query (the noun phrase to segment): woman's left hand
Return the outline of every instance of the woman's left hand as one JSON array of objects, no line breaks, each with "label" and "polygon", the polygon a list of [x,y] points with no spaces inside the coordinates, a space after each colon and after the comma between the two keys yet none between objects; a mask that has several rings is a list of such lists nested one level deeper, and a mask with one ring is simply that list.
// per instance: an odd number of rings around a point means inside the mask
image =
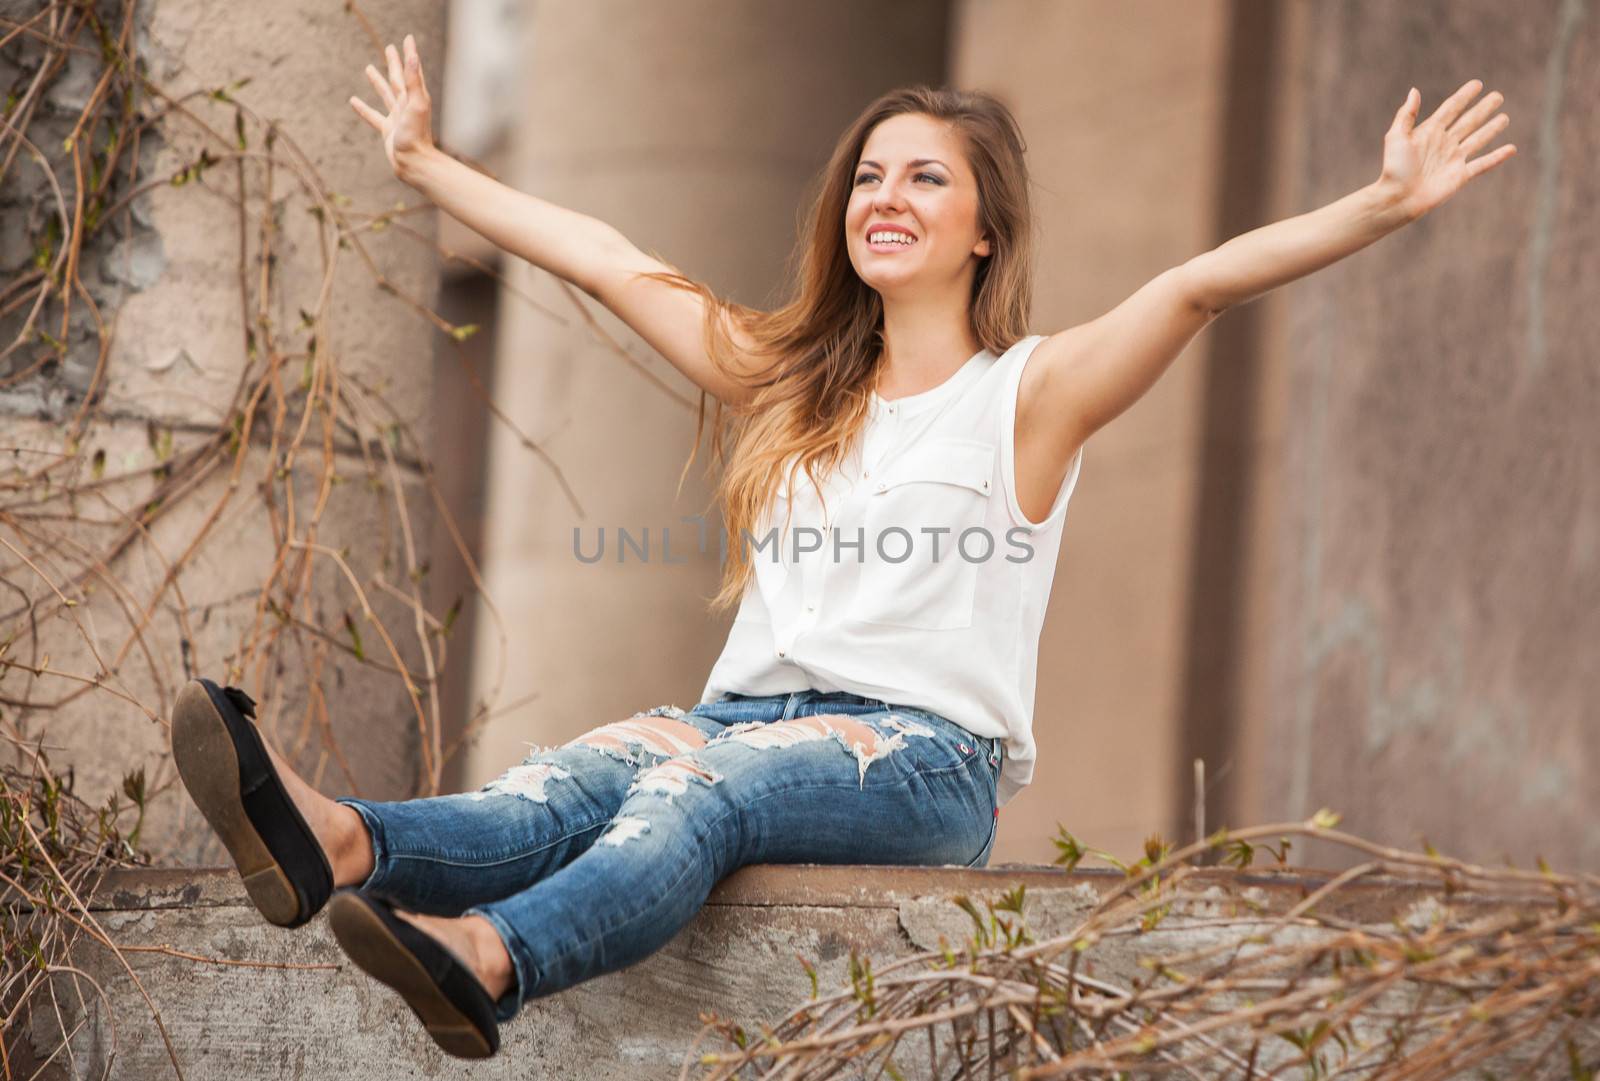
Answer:
[{"label": "woman's left hand", "polygon": [[1469,181],[1515,155],[1516,147],[1510,143],[1469,161],[1510,123],[1506,114],[1495,112],[1504,100],[1498,91],[1491,92],[1467,109],[1484,85],[1475,78],[1461,87],[1420,124],[1415,123],[1420,104],[1420,91],[1412,88],[1385,136],[1380,184],[1391,189],[1412,217],[1420,217],[1447,200]]}]

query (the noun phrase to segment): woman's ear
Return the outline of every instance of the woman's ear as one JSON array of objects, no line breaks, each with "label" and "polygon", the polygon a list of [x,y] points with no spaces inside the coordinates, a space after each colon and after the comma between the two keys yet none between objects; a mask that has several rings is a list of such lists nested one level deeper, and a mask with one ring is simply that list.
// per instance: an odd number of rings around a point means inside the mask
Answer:
[{"label": "woman's ear", "polygon": [[988,236],[985,236],[980,238],[973,250],[974,254],[981,258],[990,256],[992,249]]}]

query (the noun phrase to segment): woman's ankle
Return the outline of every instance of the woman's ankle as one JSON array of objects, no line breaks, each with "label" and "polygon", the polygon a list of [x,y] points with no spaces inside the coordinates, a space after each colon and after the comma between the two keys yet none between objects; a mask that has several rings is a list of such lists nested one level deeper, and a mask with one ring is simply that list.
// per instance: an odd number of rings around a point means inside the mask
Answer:
[{"label": "woman's ankle", "polygon": [[362,815],[351,806],[334,802],[327,816],[331,835],[326,854],[333,871],[335,887],[362,886],[371,876],[375,868],[375,858],[370,831]]},{"label": "woman's ankle", "polygon": [[481,915],[474,914],[462,917],[462,924],[467,928],[474,945],[474,967],[476,976],[493,998],[498,999],[511,989],[516,979],[514,966],[507,947],[493,923]]}]

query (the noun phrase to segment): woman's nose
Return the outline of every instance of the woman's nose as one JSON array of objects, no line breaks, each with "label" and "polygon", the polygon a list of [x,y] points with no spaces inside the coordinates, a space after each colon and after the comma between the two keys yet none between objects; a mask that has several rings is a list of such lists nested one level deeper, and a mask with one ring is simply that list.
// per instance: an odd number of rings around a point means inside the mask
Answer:
[{"label": "woman's nose", "polygon": [[899,210],[904,208],[905,201],[897,185],[885,184],[874,195],[873,206],[875,210]]}]

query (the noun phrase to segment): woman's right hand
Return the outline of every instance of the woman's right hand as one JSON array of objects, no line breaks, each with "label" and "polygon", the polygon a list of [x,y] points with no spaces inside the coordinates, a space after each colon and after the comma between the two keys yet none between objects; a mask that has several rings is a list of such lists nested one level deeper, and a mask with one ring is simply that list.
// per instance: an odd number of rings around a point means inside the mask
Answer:
[{"label": "woman's right hand", "polygon": [[383,136],[386,155],[397,177],[404,179],[408,166],[419,157],[434,148],[431,126],[431,101],[424,80],[414,38],[408,34],[404,40],[404,67],[399,53],[392,44],[385,47],[389,77],[385,78],[369,63],[364,71],[388,112],[386,116],[369,106],[360,97],[352,96],[349,101],[356,113]]}]

